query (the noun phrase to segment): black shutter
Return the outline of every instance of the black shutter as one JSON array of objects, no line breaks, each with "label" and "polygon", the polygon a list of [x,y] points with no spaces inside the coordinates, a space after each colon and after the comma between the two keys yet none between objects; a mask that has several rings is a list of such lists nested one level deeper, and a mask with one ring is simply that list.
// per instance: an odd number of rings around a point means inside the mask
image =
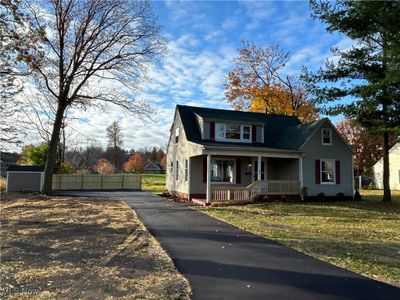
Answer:
[{"label": "black shutter", "polygon": [[335,162],[335,172],[336,180],[336,184],[340,184],[341,179],[340,174],[340,162],[341,161],[337,160]]},{"label": "black shutter", "polygon": [[315,160],[315,180],[316,184],[320,184],[321,183],[320,170],[320,160]]},{"label": "black shutter", "polygon": [[256,125],[252,125],[252,140],[253,144],[255,142],[257,142],[257,129]]},{"label": "black shutter", "polygon": [[211,140],[215,140],[215,122],[210,122],[210,138]]}]

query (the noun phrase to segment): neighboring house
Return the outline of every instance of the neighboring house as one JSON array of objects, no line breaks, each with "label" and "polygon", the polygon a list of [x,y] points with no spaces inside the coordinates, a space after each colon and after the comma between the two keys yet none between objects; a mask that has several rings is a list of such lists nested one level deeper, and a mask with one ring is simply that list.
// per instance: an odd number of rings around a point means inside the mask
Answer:
[{"label": "neighboring house", "polygon": [[14,165],[16,165],[19,158],[19,154],[15,153],[5,152],[1,152],[0,155],[0,176],[5,177],[6,177],[6,172],[8,167]]},{"label": "neighboring house", "polygon": [[171,193],[186,199],[202,198],[207,200],[242,199],[260,195],[304,197],[302,196],[314,197],[321,192],[328,196],[336,196],[339,192],[348,197],[354,196],[352,150],[327,118],[310,123],[300,123],[297,117],[194,107],[177,105],[173,123],[170,130],[170,137],[167,150],[167,166],[166,187]]},{"label": "neighboring house", "polygon": [[[397,142],[389,151],[389,160],[390,188],[394,190],[400,190],[400,142]],[[375,186],[379,189],[383,189],[383,157],[373,166],[374,174],[374,178]]]},{"label": "neighboring house", "polygon": [[17,192],[26,190],[38,192],[42,190],[44,179],[44,167],[36,166],[20,166],[14,165],[8,167],[7,172],[7,185],[6,192]]},{"label": "neighboring house", "polygon": [[166,173],[165,172],[164,168],[159,164],[161,163],[154,162],[150,162],[146,164],[144,168],[144,173],[162,174]]}]

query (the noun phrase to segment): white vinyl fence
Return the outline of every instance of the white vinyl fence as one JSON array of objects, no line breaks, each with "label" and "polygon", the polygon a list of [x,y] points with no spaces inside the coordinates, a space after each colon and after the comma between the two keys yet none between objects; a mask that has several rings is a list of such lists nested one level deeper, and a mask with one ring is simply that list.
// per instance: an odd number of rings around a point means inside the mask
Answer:
[{"label": "white vinyl fence", "polygon": [[120,189],[141,189],[141,176],[136,174],[124,173],[119,174],[111,174],[107,175],[91,174],[53,174],[53,190],[97,190]]}]

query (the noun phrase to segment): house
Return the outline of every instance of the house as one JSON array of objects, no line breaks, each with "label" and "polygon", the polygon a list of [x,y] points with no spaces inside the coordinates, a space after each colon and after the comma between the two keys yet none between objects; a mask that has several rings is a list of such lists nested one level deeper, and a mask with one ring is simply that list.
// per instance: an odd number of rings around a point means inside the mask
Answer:
[{"label": "house", "polygon": [[[400,190],[400,142],[397,142],[389,151],[389,160],[390,188],[394,190]],[[381,158],[373,167],[374,174],[374,178],[375,186],[379,189],[383,189],[383,158]]]},{"label": "house", "polygon": [[240,199],[250,198],[259,195],[269,195],[273,197],[315,197],[322,192],[326,196],[336,196],[338,192],[352,198],[354,189],[352,151],[331,122],[326,118],[310,123],[301,123],[296,116],[270,115],[260,113],[244,112],[177,105],[172,126],[167,151],[167,167],[166,186],[170,193],[185,199],[201,198],[208,202],[215,200]]},{"label": "house", "polygon": [[144,173],[162,174],[166,173],[165,172],[164,168],[159,164],[161,163],[154,162],[150,162],[146,164],[144,168]]},{"label": "house", "polygon": [[20,155],[16,153],[6,152],[1,151],[0,154],[0,176],[5,177],[7,176],[6,173],[8,167],[14,165],[16,165]]},{"label": "house", "polygon": [[23,166],[13,165],[8,167],[7,172],[7,185],[6,192],[18,192],[26,190],[37,192],[39,192],[42,190],[44,179],[44,167],[38,166]]}]

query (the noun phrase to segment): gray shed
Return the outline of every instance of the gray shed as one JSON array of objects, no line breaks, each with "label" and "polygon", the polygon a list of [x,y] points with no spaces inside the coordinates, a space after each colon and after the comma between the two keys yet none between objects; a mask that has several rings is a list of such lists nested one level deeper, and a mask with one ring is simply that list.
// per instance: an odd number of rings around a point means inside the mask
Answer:
[{"label": "gray shed", "polygon": [[41,192],[44,178],[44,167],[36,166],[19,166],[15,165],[13,166],[9,166],[7,170],[7,192],[16,192],[20,191],[29,190],[37,192]]}]

